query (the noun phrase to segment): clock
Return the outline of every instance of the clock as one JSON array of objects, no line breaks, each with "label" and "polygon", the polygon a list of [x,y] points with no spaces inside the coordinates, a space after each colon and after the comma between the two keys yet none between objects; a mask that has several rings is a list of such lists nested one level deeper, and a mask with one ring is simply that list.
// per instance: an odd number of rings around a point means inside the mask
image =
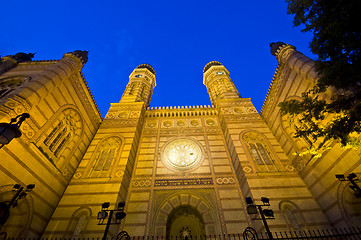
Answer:
[{"label": "clock", "polygon": [[139,74],[134,76],[137,78],[143,77],[141,76],[143,75]]},{"label": "clock", "polygon": [[217,73],[217,75],[223,75],[225,73],[223,71],[219,71],[215,73]]}]

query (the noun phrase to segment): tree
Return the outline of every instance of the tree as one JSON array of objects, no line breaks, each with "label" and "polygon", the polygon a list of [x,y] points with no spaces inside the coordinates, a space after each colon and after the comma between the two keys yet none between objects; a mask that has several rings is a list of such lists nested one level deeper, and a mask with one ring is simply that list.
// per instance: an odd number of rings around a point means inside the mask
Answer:
[{"label": "tree", "polygon": [[[303,33],[309,31],[313,33],[313,38],[310,44],[311,51],[318,56],[315,67],[320,77],[314,87],[308,91],[303,93],[301,101],[292,100],[283,102],[278,105],[281,107],[281,114],[294,117],[298,115],[303,123],[301,127],[296,128],[296,132],[295,137],[311,137],[316,141],[317,139],[334,140],[339,140],[342,146],[358,146],[360,142],[356,136],[361,133],[361,27],[361,15],[359,11],[361,8],[361,0],[285,0],[288,4],[288,14],[294,14],[294,26],[304,25]],[[331,89],[333,94],[330,100],[321,100],[320,95],[329,89]]]}]

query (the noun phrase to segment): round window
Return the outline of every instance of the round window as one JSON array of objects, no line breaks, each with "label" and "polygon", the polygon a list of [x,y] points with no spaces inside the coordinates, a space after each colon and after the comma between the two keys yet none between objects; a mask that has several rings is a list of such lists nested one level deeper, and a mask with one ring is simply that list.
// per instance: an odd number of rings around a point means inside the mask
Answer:
[{"label": "round window", "polygon": [[188,170],[193,168],[198,165],[201,161],[202,157],[202,151],[199,145],[195,141],[188,139],[177,139],[171,141],[167,143],[163,150],[163,159],[166,164],[171,167],[178,170]]}]

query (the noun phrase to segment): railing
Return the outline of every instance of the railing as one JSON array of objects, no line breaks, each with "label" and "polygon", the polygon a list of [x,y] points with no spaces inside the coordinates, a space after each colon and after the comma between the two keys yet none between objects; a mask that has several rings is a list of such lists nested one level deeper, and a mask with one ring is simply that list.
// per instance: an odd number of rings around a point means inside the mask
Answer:
[{"label": "railing", "polygon": [[[272,232],[273,239],[286,240],[297,239],[332,240],[361,240],[361,227],[351,227],[353,228],[326,229],[318,230],[296,231],[282,231]],[[215,235],[193,236],[134,236],[130,236],[124,231],[119,233],[117,237],[114,238],[108,237],[107,240],[269,240],[270,238],[265,232],[261,232],[257,233],[253,228],[249,227],[242,233],[237,234]],[[101,237],[93,237],[59,238],[23,238],[19,239],[15,238],[7,238],[5,234],[0,232],[0,240],[101,240]]]}]

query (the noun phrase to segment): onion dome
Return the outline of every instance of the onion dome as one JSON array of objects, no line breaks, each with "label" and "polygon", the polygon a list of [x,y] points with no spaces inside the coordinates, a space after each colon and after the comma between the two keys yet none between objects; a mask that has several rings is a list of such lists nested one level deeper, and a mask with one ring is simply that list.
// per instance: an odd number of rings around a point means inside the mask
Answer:
[{"label": "onion dome", "polygon": [[278,52],[284,47],[288,45],[289,44],[286,44],[282,42],[276,42],[274,43],[270,43],[271,53],[272,55],[277,56]]},{"label": "onion dome", "polygon": [[205,73],[210,67],[215,66],[221,66],[222,64],[220,62],[216,61],[212,61],[208,63],[207,63],[203,70],[203,73]]},{"label": "onion dome", "polygon": [[76,50],[75,51],[70,54],[72,54],[80,59],[83,64],[87,63],[88,59],[88,51]]},{"label": "onion dome", "polygon": [[27,62],[32,61],[33,56],[34,58],[35,53],[28,53],[28,54],[21,52],[18,53],[14,55],[10,55],[10,57],[11,57],[19,63],[23,62]]},{"label": "onion dome", "polygon": [[142,68],[146,68],[147,69],[155,75],[155,71],[151,65],[143,63],[144,64],[140,64],[140,65],[135,68],[137,68],[141,69]]}]

